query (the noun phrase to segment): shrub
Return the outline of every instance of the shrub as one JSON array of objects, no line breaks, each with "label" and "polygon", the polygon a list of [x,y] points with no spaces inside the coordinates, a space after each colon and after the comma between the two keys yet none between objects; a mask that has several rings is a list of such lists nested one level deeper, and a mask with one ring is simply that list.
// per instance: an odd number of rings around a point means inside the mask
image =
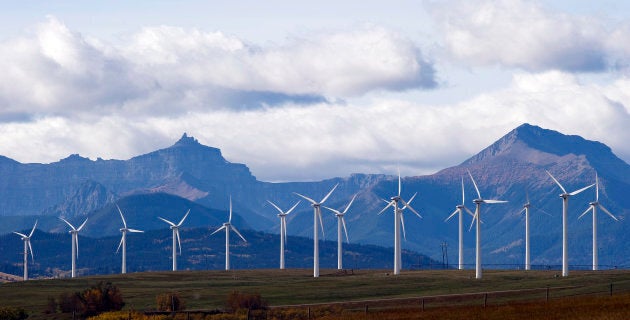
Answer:
[{"label": "shrub", "polygon": [[161,294],[156,297],[157,307],[157,311],[179,311],[184,310],[185,306],[183,299],[176,293],[168,293],[164,294]]},{"label": "shrub", "polygon": [[248,309],[252,310],[261,309],[266,309],[268,304],[262,299],[260,294],[255,294],[241,293],[237,291],[234,291],[228,295],[226,302],[226,309],[230,312],[234,312],[240,309]]},{"label": "shrub", "polygon": [[124,302],[120,291],[114,284],[101,282],[96,286],[94,286],[81,292],[69,293],[64,293],[60,294],[57,304],[52,298],[48,298],[48,304],[45,313],[54,313],[58,303],[59,309],[62,313],[67,313],[76,312],[84,316],[93,316],[103,312],[121,310],[125,303]]},{"label": "shrub", "polygon": [[28,318],[28,314],[26,314],[25,310],[21,308],[7,307],[0,307],[0,319],[7,320],[20,320]]}]

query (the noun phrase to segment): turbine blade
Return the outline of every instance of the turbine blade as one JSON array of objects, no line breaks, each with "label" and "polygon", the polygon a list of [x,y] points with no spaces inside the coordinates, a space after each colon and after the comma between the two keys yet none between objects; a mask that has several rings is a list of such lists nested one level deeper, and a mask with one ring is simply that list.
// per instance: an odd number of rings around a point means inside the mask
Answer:
[{"label": "turbine blade", "polygon": [[[116,253],[118,253],[123,243],[123,239],[121,236],[121,240],[120,240],[118,248],[117,247]],[[78,253],[78,250],[77,251]]]},{"label": "turbine blade", "polygon": [[234,226],[230,225],[230,227],[243,241],[247,242],[247,241],[241,234]]},{"label": "turbine blade", "polygon": [[30,238],[33,234],[36,228],[38,221],[37,219],[28,237]]},{"label": "turbine blade", "polygon": [[381,214],[387,209],[394,204],[394,201],[388,202],[388,205],[381,210],[378,214],[379,215]]},{"label": "turbine blade", "polygon": [[324,230],[322,217],[321,213],[321,209],[320,209],[318,210],[317,211],[317,215],[319,219],[320,224],[322,233],[322,238],[325,239],[325,234]]},{"label": "turbine blade", "polygon": [[60,219],[70,226],[72,230],[76,230],[74,226],[65,219],[61,217],[58,218]]},{"label": "turbine blade", "polygon": [[88,218],[86,218],[86,219],[79,227],[78,229],[77,227],[77,231],[81,231],[83,227],[84,227],[88,220]]},{"label": "turbine blade", "polygon": [[530,202],[528,192],[528,190],[526,190],[526,201],[529,205]]},{"label": "turbine blade", "polygon": [[574,191],[568,194],[571,196],[573,196],[578,194],[590,188],[591,187],[592,187],[596,184],[592,184],[590,185],[585,187],[578,190]]},{"label": "turbine blade", "polygon": [[347,242],[348,243],[349,243],[349,239],[346,225],[344,217],[342,216],[341,218],[342,224],[345,234]]},{"label": "turbine blade", "polygon": [[459,209],[457,209],[444,220],[445,222],[449,220],[459,212]]},{"label": "turbine blade", "polygon": [[517,215],[521,215],[520,214],[526,211],[526,208],[524,208],[520,211],[519,211]]},{"label": "turbine blade", "polygon": [[551,217],[552,217],[554,216],[544,210],[539,208],[536,209]]},{"label": "turbine blade", "polygon": [[464,182],[464,178],[462,175],[461,179],[462,195],[462,205],[466,204],[465,203],[465,197]]},{"label": "turbine blade", "polygon": [[476,183],[470,171],[468,169],[467,171],[473,183],[475,189],[478,195],[479,200],[480,199],[482,198],[480,194],[480,192]]},{"label": "turbine blade", "polygon": [[210,234],[213,235],[222,230],[227,227],[225,225],[221,227],[216,230],[212,233]]},{"label": "turbine blade", "polygon": [[604,207],[600,204],[599,207],[612,218],[616,221],[619,221],[618,218],[617,218]]},{"label": "turbine blade", "polygon": [[341,212],[337,210],[326,206],[321,206],[333,212],[338,215],[342,215],[342,213]]},{"label": "turbine blade", "polygon": [[464,206],[465,211],[471,216],[474,217],[475,215],[473,212],[466,207]]},{"label": "turbine blade", "polygon": [[78,259],[79,253],[79,241],[78,234],[75,234],[75,239],[74,243],[76,251],[76,255]]},{"label": "turbine blade", "polygon": [[32,258],[32,262],[34,262],[34,255],[32,247],[30,241],[27,241],[30,253]]},{"label": "turbine blade", "polygon": [[130,232],[135,233],[142,233],[145,231],[134,229],[126,229]]},{"label": "turbine blade", "polygon": [[231,197],[230,195],[229,206],[229,218],[228,222],[230,222],[231,224],[232,216],[232,202]]},{"label": "turbine blade", "polygon": [[357,194],[355,194],[345,209],[344,208],[343,214],[345,214],[349,209],[352,204],[357,196]]},{"label": "turbine blade", "polygon": [[593,209],[593,206],[591,205],[577,218],[580,219],[591,210]]},{"label": "turbine blade", "polygon": [[338,182],[330,191],[320,202],[320,204],[324,203],[330,196],[337,187],[339,184]]},{"label": "turbine blade", "polygon": [[179,223],[177,225],[178,227],[181,226],[189,214],[190,213],[190,209],[188,209],[186,213]]},{"label": "turbine blade", "polygon": [[[471,231],[473,226],[475,222],[478,218],[478,212],[476,209],[474,216],[473,214],[473,218],[470,226],[469,231]],[[478,220],[477,223],[479,223]]]},{"label": "turbine blade", "polygon": [[269,203],[281,213],[279,214],[284,214],[284,213],[277,205],[272,202],[268,200],[266,201]]},{"label": "turbine blade", "polygon": [[401,177],[400,170],[398,167],[398,194],[399,198],[401,194]]},{"label": "turbine blade", "polygon": [[413,201],[417,194],[417,192],[415,193],[414,194],[410,199],[410,200],[407,201],[407,204],[409,204]]},{"label": "turbine blade", "polygon": [[596,171],[596,184],[595,182],[596,186],[596,202],[598,202],[599,197],[598,176]]},{"label": "turbine blade", "polygon": [[560,188],[563,192],[563,193],[567,193],[563,186],[562,186],[559,182],[549,171],[545,170],[545,171],[553,180]]},{"label": "turbine blade", "polygon": [[175,227],[176,225],[172,222],[161,217],[159,217],[157,218],[165,222],[170,225]]},{"label": "turbine blade", "polygon": [[181,255],[182,250],[181,245],[181,241],[179,233],[179,232],[178,228],[175,233],[176,235],[176,239],[179,246],[179,254]]},{"label": "turbine blade", "polygon": [[407,209],[407,208],[411,210],[414,213],[420,218],[422,218],[422,217],[417,211],[401,198],[401,202],[405,205],[404,206],[401,210]]},{"label": "turbine blade", "polygon": [[403,234],[403,236],[406,242],[406,234],[404,220],[404,216],[402,212],[402,210],[397,214],[400,214],[400,218]]},{"label": "turbine blade", "polygon": [[499,200],[483,200],[484,203],[491,204],[503,203],[507,203],[509,201]]},{"label": "turbine blade", "polygon": [[310,198],[298,193],[294,192],[292,192],[296,195],[308,201],[312,204],[317,204],[317,202]]},{"label": "turbine blade", "polygon": [[294,206],[289,209],[285,214],[286,215],[287,215],[293,211],[299,204],[302,201],[297,201]]},{"label": "turbine blade", "polygon": [[26,235],[18,232],[12,232],[24,238],[28,238]]},{"label": "turbine blade", "polygon": [[124,225],[124,228],[127,228],[126,221],[122,212],[118,205],[116,203],[116,206],[121,217]]}]

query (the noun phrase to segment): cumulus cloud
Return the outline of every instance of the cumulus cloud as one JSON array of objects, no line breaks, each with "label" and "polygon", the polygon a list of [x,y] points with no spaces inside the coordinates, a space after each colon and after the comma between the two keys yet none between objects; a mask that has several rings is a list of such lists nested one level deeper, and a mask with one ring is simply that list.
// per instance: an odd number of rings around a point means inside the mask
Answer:
[{"label": "cumulus cloud", "polygon": [[221,33],[167,26],[147,27],[117,43],[106,43],[71,30],[55,17],[48,17],[46,21],[36,26],[31,33],[0,42],[0,51],[0,121],[32,120],[37,117],[54,115],[69,116],[124,114],[130,117],[152,114],[176,114],[209,109],[251,109],[293,102],[307,104],[318,103],[360,95],[377,90],[402,90],[414,88],[432,88],[435,84],[433,65],[425,59],[417,45],[403,37],[379,27],[367,27],[352,31],[320,34],[316,33],[289,40],[285,44],[260,46]]},{"label": "cumulus cloud", "polygon": [[427,174],[462,162],[522,123],[527,122],[568,134],[576,134],[608,144],[622,159],[630,159],[630,149],[626,143],[630,138],[627,126],[630,121],[630,80],[623,78],[607,85],[583,83],[573,74],[555,71],[537,74],[516,74],[508,88],[481,94],[469,100],[449,105],[425,105],[411,101],[371,99],[368,103],[336,105],[332,103],[318,103],[308,106],[290,104],[283,107],[249,110],[237,112],[229,110],[196,111],[172,117],[156,115],[138,119],[128,119],[121,115],[104,116],[93,122],[57,117],[42,118],[33,123],[16,123],[0,126],[0,153],[24,161],[55,161],[72,153],[79,153],[84,156],[123,159],[170,145],[184,132],[196,137],[202,143],[220,148],[228,160],[247,164],[258,178],[265,180],[312,180],[347,175],[354,172],[375,173],[394,173],[397,166],[401,166],[405,175]]},{"label": "cumulus cloud", "polygon": [[530,71],[542,71],[552,69],[568,71],[602,71],[606,69],[610,60],[611,49],[607,41],[610,32],[598,18],[583,16],[576,16],[554,11],[544,7],[536,1],[512,0],[462,1],[456,0],[436,2],[426,6],[443,34],[444,45],[450,54],[461,61],[475,65],[490,65],[499,64],[504,66],[520,68]]}]

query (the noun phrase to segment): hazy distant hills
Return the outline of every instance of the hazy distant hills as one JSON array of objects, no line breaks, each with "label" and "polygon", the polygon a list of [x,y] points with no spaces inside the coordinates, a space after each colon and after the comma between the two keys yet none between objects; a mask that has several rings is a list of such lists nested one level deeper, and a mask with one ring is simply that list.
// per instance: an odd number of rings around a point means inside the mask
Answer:
[{"label": "hazy distant hills", "polygon": [[[201,228],[184,228],[180,231],[182,242],[182,253],[178,257],[178,270],[223,270],[225,266],[225,232],[210,235],[215,229]],[[172,234],[171,230],[156,230],[144,233],[127,235],[127,272],[172,270]],[[37,231],[33,234],[32,243],[35,255],[34,263],[29,259],[29,277],[69,277],[71,266],[71,252],[70,235],[66,233],[49,233]],[[279,236],[250,230],[242,230],[242,234],[248,241],[244,242],[233,235],[231,243],[231,269],[246,269],[261,268],[274,269],[279,267]],[[102,274],[120,273],[121,263],[121,253],[115,253],[120,240],[119,235],[101,238],[79,237],[79,256],[77,262],[78,276]],[[393,263],[393,249],[367,245],[345,244],[344,265],[346,269],[386,268],[391,270]],[[0,236],[0,272],[22,276],[22,253],[23,243],[18,236],[11,234]],[[288,240],[285,255],[287,268],[312,268],[312,239],[290,236]],[[329,241],[320,243],[320,262],[322,268],[333,269],[337,268],[336,243]],[[433,263],[433,268],[442,267],[426,257],[409,251],[403,251],[403,264],[407,269],[427,268]],[[322,275],[329,273],[322,270]]]},{"label": "hazy distant hills", "polygon": [[[392,247],[393,241],[393,218],[391,210],[377,216],[384,204],[382,199],[391,197],[397,190],[397,177],[374,174],[361,174],[315,182],[270,183],[258,181],[245,165],[226,162],[219,150],[199,144],[194,138],[185,135],[172,146],[126,160],[91,160],[74,155],[52,164],[22,164],[5,157],[0,158],[0,193],[1,233],[30,228],[37,215],[43,231],[66,232],[65,226],[56,216],[64,216],[78,224],[89,216],[84,235],[94,237],[117,235],[121,223],[113,202],[117,202],[125,213],[130,226],[144,230],[161,229],[167,227],[157,216],[177,221],[190,208],[189,227],[218,226],[227,219],[228,199],[232,196],[234,207],[234,223],[241,229],[278,232],[277,212],[265,201],[270,200],[287,209],[299,200],[293,192],[320,199],[338,182],[338,187],[325,205],[342,209],[354,194],[359,195],[346,217],[351,242]],[[596,170],[600,178],[600,202],[621,219],[619,223],[600,213],[599,220],[600,264],[630,266],[626,216],[630,211],[630,167],[603,144],[525,124],[510,132],[496,142],[460,164],[431,175],[403,178],[403,197],[407,199],[419,192],[412,206],[423,214],[423,220],[406,211],[405,216],[407,241],[403,241],[403,248],[411,249],[441,260],[443,241],[448,244],[449,259],[452,264],[457,258],[457,222],[444,220],[461,201],[461,179],[463,175],[466,191],[466,205],[474,211],[472,200],[477,196],[465,170],[473,174],[484,198],[508,200],[508,204],[482,206],[482,237],[484,264],[522,264],[524,252],[524,217],[518,214],[528,193],[532,203],[532,263],[537,264],[559,264],[561,256],[561,191],[544,172],[549,169],[569,191],[594,183]],[[574,265],[589,265],[591,252],[591,218],[576,219],[596,197],[593,189],[571,198],[569,215],[570,263]],[[313,209],[303,201],[289,217],[288,230],[290,235],[312,237]],[[336,218],[324,209],[325,239],[336,240]],[[466,232],[466,263],[474,263],[474,232]]]}]

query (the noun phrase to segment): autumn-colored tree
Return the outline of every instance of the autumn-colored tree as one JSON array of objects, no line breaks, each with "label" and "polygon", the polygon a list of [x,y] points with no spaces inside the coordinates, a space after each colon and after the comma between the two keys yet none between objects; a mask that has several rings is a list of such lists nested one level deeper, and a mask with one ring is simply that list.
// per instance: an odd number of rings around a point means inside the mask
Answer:
[{"label": "autumn-colored tree", "polygon": [[261,295],[257,293],[255,294],[242,293],[237,291],[234,291],[228,295],[226,302],[226,309],[231,312],[234,312],[240,309],[247,309],[251,310],[262,309],[266,309],[268,305],[266,301],[262,299]]},{"label": "autumn-colored tree", "polygon": [[183,299],[176,293],[167,293],[165,294],[161,294],[156,297],[157,306],[157,310],[162,311],[179,311],[184,310],[185,306]]}]

